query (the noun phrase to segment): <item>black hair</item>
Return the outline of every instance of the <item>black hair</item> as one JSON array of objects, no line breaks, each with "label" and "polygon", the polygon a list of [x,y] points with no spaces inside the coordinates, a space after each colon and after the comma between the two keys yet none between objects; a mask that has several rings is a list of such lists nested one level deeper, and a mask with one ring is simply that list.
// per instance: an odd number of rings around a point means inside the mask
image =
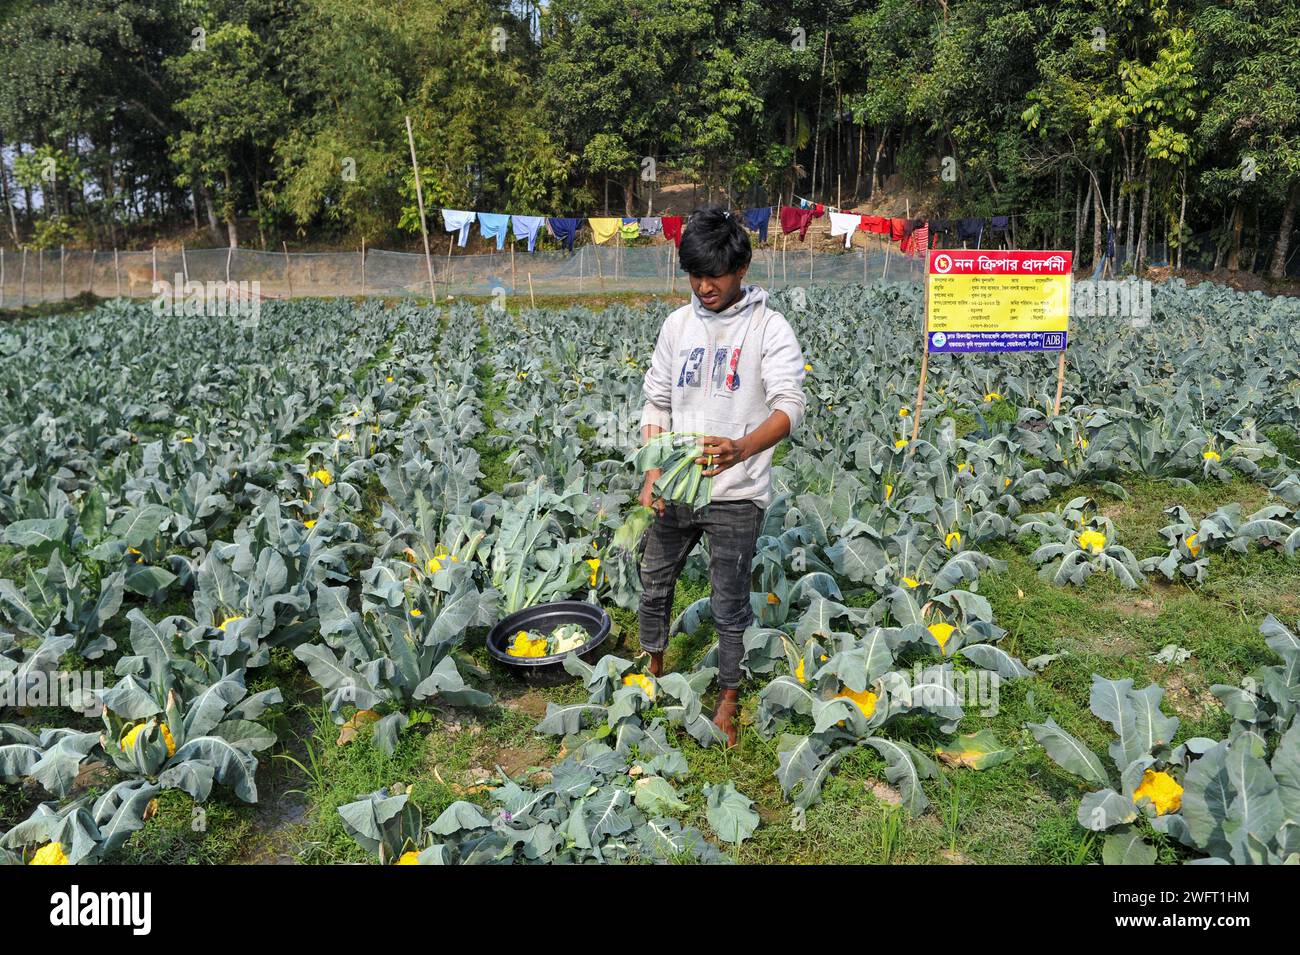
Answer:
[{"label": "black hair", "polygon": [[679,250],[680,267],[687,273],[696,276],[717,276],[734,273],[749,265],[752,258],[751,242],[737,215],[715,204],[698,208],[686,222]]}]

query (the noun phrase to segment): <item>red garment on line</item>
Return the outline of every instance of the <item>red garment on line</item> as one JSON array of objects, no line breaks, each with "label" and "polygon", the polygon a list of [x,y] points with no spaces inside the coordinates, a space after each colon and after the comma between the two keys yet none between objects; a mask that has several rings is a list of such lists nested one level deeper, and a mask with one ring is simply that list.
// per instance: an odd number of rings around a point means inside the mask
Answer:
[{"label": "red garment on line", "polygon": [[905,218],[892,218],[889,221],[890,232],[889,233],[891,241],[900,241],[903,239],[905,226],[907,221]]},{"label": "red garment on line", "polygon": [[815,203],[813,211],[813,218],[819,218],[825,213],[825,206],[821,203]]},{"label": "red garment on line", "polygon": [[780,226],[783,234],[788,234],[797,230],[799,233],[798,240],[803,241],[814,215],[813,210],[789,206],[782,206],[779,215]]},{"label": "red garment on line", "polygon": [[663,235],[666,239],[673,241],[676,246],[680,247],[682,236],[684,218],[681,216],[664,216],[660,218]]},{"label": "red garment on line", "polygon": [[921,255],[928,250],[930,243],[930,235],[928,225],[922,221],[920,225],[914,229],[904,241],[902,251],[906,254],[916,256]]},{"label": "red garment on line", "polygon": [[862,215],[860,229],[869,233],[882,235],[888,234],[890,230],[889,221],[886,217],[880,216]]}]

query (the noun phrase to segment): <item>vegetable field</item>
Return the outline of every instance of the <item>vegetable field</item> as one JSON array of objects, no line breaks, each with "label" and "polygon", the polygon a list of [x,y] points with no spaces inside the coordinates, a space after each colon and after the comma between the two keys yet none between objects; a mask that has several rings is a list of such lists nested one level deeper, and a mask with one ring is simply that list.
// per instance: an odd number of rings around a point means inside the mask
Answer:
[{"label": "vegetable field", "polygon": [[[664,677],[649,676],[636,634],[640,387],[668,301],[508,310],[463,300],[430,306],[352,300],[265,302],[258,322],[156,315],[146,306],[112,302],[87,313],[0,324],[0,862],[305,862],[453,864],[500,862],[1297,862],[1300,847],[1300,301],[1175,282],[1155,288],[1151,323],[1084,317],[1072,329],[1062,414],[1052,418],[1056,365],[1039,355],[935,356],[917,442],[910,441],[919,362],[919,285],[886,283],[775,296],[809,356],[807,421],[777,455],[776,488],[752,571],[756,625],[746,634],[740,745],[728,751],[710,718],[717,695],[704,554],[687,564]],[[593,662],[567,657],[568,680],[526,684],[484,648],[486,628],[522,607],[569,597],[599,602],[618,629]]]}]

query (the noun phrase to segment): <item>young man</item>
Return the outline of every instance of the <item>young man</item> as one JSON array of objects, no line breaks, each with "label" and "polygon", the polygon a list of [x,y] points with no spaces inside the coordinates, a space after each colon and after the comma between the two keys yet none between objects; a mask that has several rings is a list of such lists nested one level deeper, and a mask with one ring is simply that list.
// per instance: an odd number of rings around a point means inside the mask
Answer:
[{"label": "young man", "polygon": [[774,446],[800,424],[805,411],[804,358],[790,325],[782,315],[768,307],[766,291],[742,284],[752,256],[750,241],[737,216],[718,207],[704,207],[689,217],[680,247],[680,267],[690,275],[691,303],[673,312],[662,326],[643,388],[646,401],[641,420],[642,442],[664,430],[709,434],[704,443],[703,474],[713,478],[711,503],[698,511],[654,498],[653,486],[660,472],[647,472],[639,500],[658,514],[646,534],[640,571],[643,591],[639,609],[640,646],[651,655],[650,673],[662,675],[675,584],[690,552],[705,533],[709,537],[711,610],[719,641],[719,681],[722,691],[714,722],[735,745],[743,633],[753,620],[750,602],[751,567],[765,510],[772,498],[770,472]]}]

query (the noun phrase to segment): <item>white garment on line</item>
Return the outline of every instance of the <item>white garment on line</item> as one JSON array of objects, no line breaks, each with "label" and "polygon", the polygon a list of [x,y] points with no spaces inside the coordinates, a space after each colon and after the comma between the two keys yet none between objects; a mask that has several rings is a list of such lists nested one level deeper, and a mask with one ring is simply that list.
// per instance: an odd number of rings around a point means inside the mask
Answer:
[{"label": "white garment on line", "polygon": [[459,247],[465,247],[469,235],[470,229],[476,218],[476,213],[472,211],[467,211],[447,209],[443,209],[442,214],[446,231],[451,232],[459,231],[458,243]]},{"label": "white garment on line", "polygon": [[852,235],[861,223],[861,215],[838,212],[828,212],[831,226],[830,232],[832,236],[845,235],[845,248],[851,248]]}]

